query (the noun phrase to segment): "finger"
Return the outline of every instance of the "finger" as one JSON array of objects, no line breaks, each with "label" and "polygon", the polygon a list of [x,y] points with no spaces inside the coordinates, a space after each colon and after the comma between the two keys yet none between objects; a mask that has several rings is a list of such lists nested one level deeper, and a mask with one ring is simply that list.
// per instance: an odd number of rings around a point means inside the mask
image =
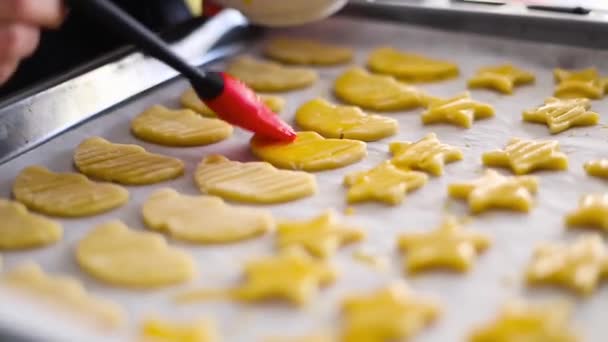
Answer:
[{"label": "finger", "polygon": [[34,27],[21,24],[9,23],[11,24],[3,23],[5,24],[0,23],[0,61],[11,60],[17,60],[30,55],[34,52],[39,42],[40,36],[39,30]]},{"label": "finger", "polygon": [[18,61],[16,60],[9,60],[11,61],[0,62],[0,85],[1,85],[8,81],[12,75],[13,75],[16,70],[18,66]]},{"label": "finger", "polygon": [[63,20],[65,12],[62,1],[60,0],[0,0],[0,20],[7,21],[21,21],[36,26],[42,26],[51,28],[55,28],[59,26]]}]

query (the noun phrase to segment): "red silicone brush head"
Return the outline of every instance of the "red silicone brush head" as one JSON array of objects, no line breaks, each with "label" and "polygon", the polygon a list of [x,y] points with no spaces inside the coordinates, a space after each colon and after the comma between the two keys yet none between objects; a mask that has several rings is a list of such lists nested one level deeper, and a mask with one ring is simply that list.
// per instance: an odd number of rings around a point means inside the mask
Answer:
[{"label": "red silicone brush head", "polygon": [[253,132],[257,135],[273,140],[289,142],[293,141],[296,137],[295,131],[287,124],[283,121],[265,105],[253,91],[240,81],[224,73],[221,74],[224,82],[224,89],[220,95],[212,99],[204,101],[220,118],[232,124]]}]

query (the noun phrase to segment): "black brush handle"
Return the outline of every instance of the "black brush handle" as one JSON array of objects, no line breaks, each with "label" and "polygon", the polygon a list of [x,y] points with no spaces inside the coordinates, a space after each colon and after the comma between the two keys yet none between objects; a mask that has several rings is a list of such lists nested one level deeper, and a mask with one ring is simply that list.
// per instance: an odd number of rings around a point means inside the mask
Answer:
[{"label": "black brush handle", "polygon": [[224,87],[222,77],[217,73],[207,73],[191,65],[172,51],[167,44],[154,33],[147,28],[117,6],[108,0],[67,0],[68,6],[78,13],[82,13],[91,19],[96,21],[108,29],[113,31],[117,35],[124,37],[134,45],[146,53],[162,61],[174,69],[178,71],[190,80],[199,95],[205,99],[211,99],[216,97],[222,93]]}]

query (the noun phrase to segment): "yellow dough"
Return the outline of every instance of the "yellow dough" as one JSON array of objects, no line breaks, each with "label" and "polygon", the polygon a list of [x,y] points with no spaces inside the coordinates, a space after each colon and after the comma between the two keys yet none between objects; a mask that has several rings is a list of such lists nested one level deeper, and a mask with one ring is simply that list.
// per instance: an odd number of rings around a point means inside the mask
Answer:
[{"label": "yellow dough", "polygon": [[188,281],[194,276],[195,268],[192,258],[184,252],[169,246],[163,236],[156,233],[132,230],[119,221],[112,221],[96,227],[78,242],[76,249],[76,259],[81,268],[89,274],[99,280],[113,285],[140,288],[153,288],[177,284]]},{"label": "yellow dough", "polygon": [[316,71],[308,68],[282,66],[281,64],[255,59],[249,56],[241,56],[233,60],[228,66],[226,72],[242,81],[254,90],[264,92],[277,92],[293,90],[308,87],[317,81],[318,77]]},{"label": "yellow dough", "polygon": [[593,293],[601,280],[608,275],[608,250],[599,234],[588,234],[580,237],[571,244],[553,243],[542,244],[536,248],[533,258],[526,271],[527,280],[530,285],[555,285],[570,289],[582,295],[589,295]]},{"label": "yellow dough", "polygon": [[460,149],[454,147],[440,142],[434,132],[430,133],[417,142],[392,142],[389,146],[390,151],[393,156],[391,162],[399,167],[416,169],[427,172],[435,176],[439,176],[443,174],[444,164],[462,160],[463,155]]},{"label": "yellow dough", "polygon": [[337,273],[330,264],[322,260],[318,260],[298,249],[288,249],[277,255],[257,258],[250,261],[245,265],[245,282],[237,288],[217,291],[199,290],[188,291],[177,296],[177,300],[181,302],[190,302],[211,297],[215,295],[226,295],[235,299],[245,301],[257,301],[275,299],[283,299],[297,305],[304,305],[317,293],[319,288],[335,281]]},{"label": "yellow dough", "polygon": [[181,160],[166,156],[150,153],[140,146],[128,144],[115,144],[99,137],[92,137],[85,140],[77,147],[74,157],[74,162],[79,171],[88,176],[108,181],[112,181],[124,184],[139,185],[156,183],[175,178],[183,174],[185,166]]},{"label": "yellow dough", "polygon": [[182,110],[172,110],[160,105],[156,105],[147,109],[131,121],[131,129],[134,135],[143,140],[162,145],[171,146],[197,146],[210,144],[224,140],[231,136],[233,129],[231,125],[221,120],[213,118],[205,118],[188,109]]},{"label": "yellow dough", "polygon": [[278,61],[290,64],[330,65],[342,64],[350,61],[353,57],[353,50],[345,47],[329,44],[307,39],[285,38],[275,38],[268,43],[264,48],[264,54],[268,57]]},{"label": "yellow dough", "polygon": [[588,175],[601,178],[608,178],[608,159],[599,159],[595,160],[589,161],[584,164],[584,168]]},{"label": "yellow dough", "polygon": [[181,194],[172,189],[165,188],[155,191],[142,206],[142,213],[144,221],[150,229],[168,232],[174,238],[186,241],[200,243],[218,243],[233,242],[250,238],[266,233],[274,227],[274,221],[270,212],[260,209],[231,206],[225,203],[219,198],[211,196],[190,196]]},{"label": "yellow dough", "polygon": [[270,163],[279,168],[309,171],[319,171],[343,167],[359,161],[367,155],[366,144],[360,141],[347,139],[327,139],[315,132],[306,131],[302,132],[298,132],[295,140],[290,143],[278,143],[273,141],[269,141],[257,135],[252,138],[251,143],[252,152],[261,159]]},{"label": "yellow dough", "polygon": [[405,194],[424,186],[428,180],[428,176],[424,173],[400,168],[396,166],[389,161],[386,161],[369,170],[356,172],[346,175],[344,179],[344,184],[349,188],[347,194],[347,202],[354,203],[368,201],[380,201],[388,204],[395,205],[401,203],[405,197]]},{"label": "yellow dough", "polygon": [[408,110],[425,105],[426,95],[416,88],[400,82],[391,76],[377,75],[372,74],[360,68],[351,68],[342,74],[335,80],[334,87],[335,94],[344,102],[367,109],[379,111],[391,111]]},{"label": "yellow dough", "polygon": [[56,242],[62,238],[63,230],[59,224],[42,216],[28,212],[27,208],[22,204],[17,202],[6,200],[0,198],[0,250],[22,249],[45,246]]},{"label": "yellow dough", "polygon": [[342,335],[342,342],[371,342],[402,341],[411,339],[436,320],[440,314],[440,309],[437,302],[429,298],[419,297],[411,292],[403,283],[394,283],[384,288],[380,289],[370,294],[351,296],[345,299],[342,304],[342,310],[345,322]]},{"label": "yellow dough", "polygon": [[210,320],[202,318],[185,322],[180,322],[165,320],[157,318],[151,318],[145,320],[142,325],[142,337],[141,342],[220,342],[215,325]]},{"label": "yellow dough", "polygon": [[604,96],[608,83],[603,79],[595,68],[589,68],[581,70],[566,70],[558,68],[554,70],[554,77],[557,84],[555,89],[554,96],[560,98],[580,98],[599,99]]},{"label": "yellow dough", "polygon": [[411,82],[422,82],[437,81],[455,77],[459,75],[459,69],[457,65],[450,62],[439,60],[416,54],[403,52],[390,47],[381,47],[372,51],[368,59],[367,64],[372,71],[384,74],[388,74],[400,79]]},{"label": "yellow dough", "polygon": [[559,151],[559,141],[549,140],[526,140],[518,138],[512,138],[507,145],[504,150],[495,150],[482,154],[482,160],[484,165],[494,167],[503,167],[511,169],[514,173],[519,175],[529,173],[536,170],[566,170],[568,167],[568,160],[565,154]]},{"label": "yellow dough", "polygon": [[468,271],[471,267],[477,254],[488,248],[491,242],[487,236],[465,228],[454,218],[448,218],[437,228],[429,232],[407,233],[400,236],[398,242],[399,248],[406,253],[406,267],[409,272],[414,272],[423,271],[434,268],[446,268],[461,272]]},{"label": "yellow dough", "polygon": [[595,194],[584,195],[580,200],[578,209],[566,215],[565,219],[567,226],[581,226],[597,228],[608,232],[608,193],[597,193]]},{"label": "yellow dough", "polygon": [[283,221],[278,224],[277,235],[277,245],[281,248],[302,247],[315,256],[323,258],[330,257],[343,245],[360,241],[365,237],[365,233],[360,229],[347,226],[339,222],[334,212],[329,210],[319,216],[308,220],[295,220]]},{"label": "yellow dough", "polygon": [[322,335],[310,335],[298,337],[272,337],[264,339],[263,342],[333,342],[337,341],[337,340],[328,335]]},{"label": "yellow dough", "polygon": [[493,107],[487,104],[476,101],[471,98],[469,92],[465,92],[450,99],[431,101],[426,111],[422,113],[421,118],[424,125],[439,123],[443,122],[452,124],[466,128],[470,128],[474,120],[489,118],[494,116],[494,111]]},{"label": "yellow dough", "polygon": [[210,155],[202,160],[195,172],[194,178],[201,192],[222,197],[229,200],[244,202],[265,204],[286,202],[310,196],[316,193],[317,187],[315,177],[305,172],[297,171],[279,170],[267,162],[249,162],[243,163],[236,161],[232,161],[220,155]]},{"label": "yellow dough", "polygon": [[26,263],[19,266],[5,274],[2,279],[2,284],[6,285],[29,294],[38,298],[57,308],[63,309],[77,317],[85,317],[105,327],[114,328],[124,323],[125,318],[125,314],[122,308],[116,304],[107,300],[95,297],[88,293],[80,282],[75,278],[64,276],[58,276],[47,274],[36,263]]},{"label": "yellow dough", "polygon": [[546,124],[549,128],[550,133],[555,134],[562,132],[576,126],[585,126],[596,125],[599,121],[600,117],[598,113],[589,111],[591,105],[589,99],[580,98],[563,100],[555,98],[548,98],[543,105],[537,108],[524,111],[522,118],[526,121]]},{"label": "yellow dough", "polygon": [[375,141],[396,134],[398,130],[398,123],[396,120],[378,115],[364,113],[360,108],[352,106],[340,106],[334,105],[323,99],[317,98],[302,105],[296,112],[296,122],[303,129],[309,131],[314,131],[328,138],[342,138],[359,140],[364,141]]},{"label": "yellow dough", "polygon": [[492,89],[504,94],[513,94],[514,87],[535,82],[535,76],[532,74],[516,67],[510,64],[506,64],[502,65],[485,67],[478,70],[475,76],[468,80],[468,87],[472,89],[479,88],[483,88]]},{"label": "yellow dough", "polygon": [[516,342],[520,341],[539,342],[578,342],[582,341],[576,331],[570,327],[569,321],[572,315],[571,311],[571,306],[563,302],[550,302],[535,304],[519,301],[512,301],[503,307],[502,311],[495,320],[473,330],[467,341],[470,342]]},{"label": "yellow dough", "polygon": [[517,211],[528,212],[531,208],[533,204],[532,194],[536,194],[538,187],[538,181],[536,177],[530,176],[520,176],[506,177],[493,170],[486,170],[482,177],[474,181],[466,183],[456,183],[448,185],[448,193],[451,197],[465,199],[467,200],[471,211],[474,213],[479,213],[492,208],[507,209]]},{"label": "yellow dough", "polygon": [[41,166],[31,166],[22,170],[16,178],[13,187],[13,193],[16,199],[31,209],[49,215],[68,217],[88,216],[102,213],[123,205],[128,201],[129,195],[128,191],[122,187],[108,183],[97,183],[90,180],[85,176],[77,173],[54,173]]},{"label": "yellow dough", "polygon": [[[202,101],[200,99],[196,93],[193,88],[189,88],[181,95],[180,100],[181,105],[184,107],[194,111],[203,116],[213,118],[217,117],[216,113],[214,112]],[[259,96],[263,103],[270,108],[273,112],[278,113],[284,109],[285,105],[285,101],[282,97],[271,95],[266,95],[264,94]]]}]

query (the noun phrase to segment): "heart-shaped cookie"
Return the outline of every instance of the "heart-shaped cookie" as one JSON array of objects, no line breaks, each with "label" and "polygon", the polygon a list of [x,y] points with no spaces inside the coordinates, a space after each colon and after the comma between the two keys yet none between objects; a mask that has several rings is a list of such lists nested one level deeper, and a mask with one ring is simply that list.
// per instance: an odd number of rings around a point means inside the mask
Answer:
[{"label": "heart-shaped cookie", "polygon": [[414,82],[426,82],[437,81],[455,77],[459,74],[459,69],[457,65],[447,61],[439,60],[416,54],[403,52],[390,47],[381,47],[374,50],[370,55],[367,64],[372,71],[379,73],[391,75],[405,81]]},{"label": "heart-shaped cookie", "polygon": [[353,56],[353,50],[349,48],[329,44],[307,39],[285,38],[276,38],[268,43],[264,48],[264,54],[268,57],[278,61],[290,64],[334,65],[345,63],[351,60]]},{"label": "heart-shaped cookie", "polygon": [[242,56],[233,60],[228,66],[226,70],[227,73],[239,79],[256,91],[279,92],[308,87],[314,83],[318,77],[316,72],[312,69],[297,67],[287,67],[277,63],[264,61],[253,58],[249,56]]},{"label": "heart-shaped cookie", "polygon": [[53,243],[61,239],[63,231],[61,226],[55,222],[38,215],[30,213],[24,205],[20,203],[8,200],[0,199],[0,250],[5,249],[22,249],[43,246]]},{"label": "heart-shaped cookie", "polygon": [[[213,118],[217,117],[216,113],[212,110],[200,99],[196,93],[193,88],[188,88],[180,97],[180,102],[182,106],[189,109],[194,111],[203,116]],[[262,101],[269,109],[275,113],[279,113],[284,109],[285,105],[285,99],[279,96],[264,94],[260,94],[259,97]]]},{"label": "heart-shaped cookie", "polygon": [[120,186],[108,183],[99,183],[91,181],[85,175],[74,173],[55,173],[41,166],[31,166],[22,170],[16,178],[13,187],[13,193],[16,199],[32,210],[49,215],[68,217],[90,216],[104,212],[120,206],[127,202],[129,197],[128,191]]}]

